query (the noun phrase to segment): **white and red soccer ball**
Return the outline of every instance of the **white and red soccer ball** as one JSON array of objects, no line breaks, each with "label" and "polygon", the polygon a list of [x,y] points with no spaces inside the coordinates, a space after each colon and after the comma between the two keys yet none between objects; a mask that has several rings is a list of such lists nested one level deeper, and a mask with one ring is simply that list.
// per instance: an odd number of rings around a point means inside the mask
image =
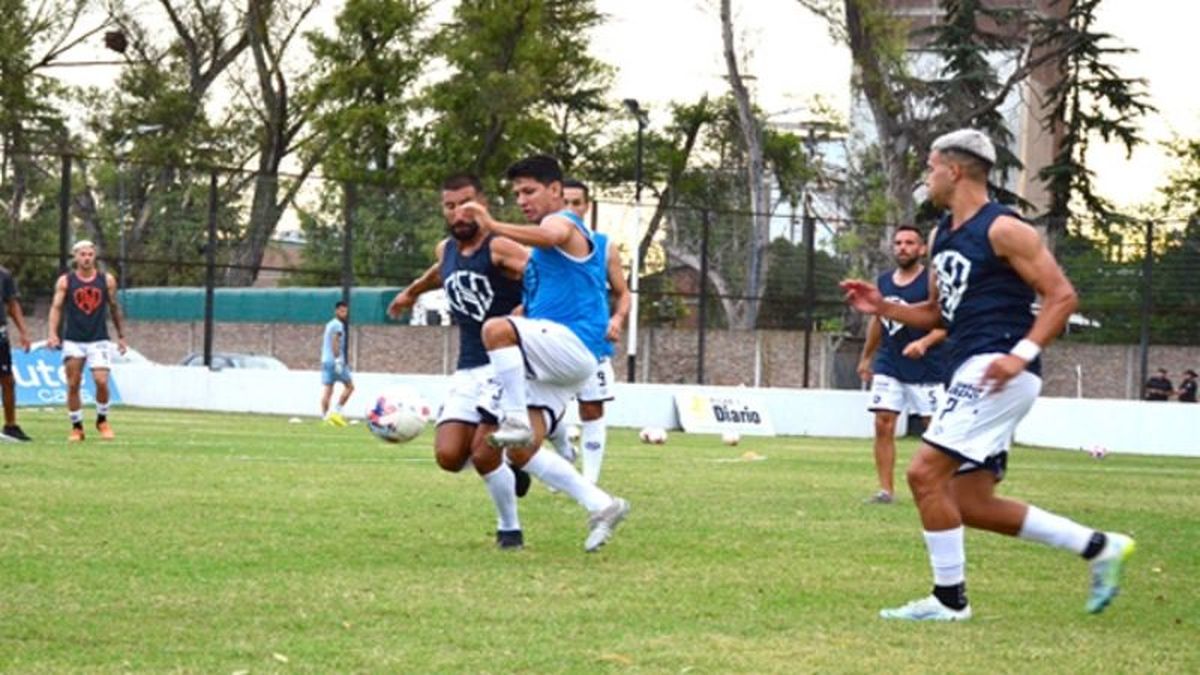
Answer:
[{"label": "white and red soccer ball", "polygon": [[389,443],[402,443],[410,441],[421,433],[432,416],[432,410],[419,394],[406,387],[395,387],[379,395],[366,413],[366,425],[373,435]]},{"label": "white and red soccer ball", "polygon": [[668,436],[666,429],[658,427],[646,427],[641,430],[639,434],[640,440],[644,443],[660,445],[666,443]]}]

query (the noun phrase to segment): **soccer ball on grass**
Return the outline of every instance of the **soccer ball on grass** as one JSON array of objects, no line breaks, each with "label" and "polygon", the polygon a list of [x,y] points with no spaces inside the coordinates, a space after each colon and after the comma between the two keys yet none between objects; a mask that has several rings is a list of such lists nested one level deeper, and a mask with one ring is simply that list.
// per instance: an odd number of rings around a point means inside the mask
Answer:
[{"label": "soccer ball on grass", "polygon": [[410,441],[422,432],[431,415],[431,410],[427,403],[414,391],[408,388],[398,387],[383,393],[376,398],[374,404],[367,410],[366,419],[367,426],[371,433],[382,440],[392,443],[402,443]]}]

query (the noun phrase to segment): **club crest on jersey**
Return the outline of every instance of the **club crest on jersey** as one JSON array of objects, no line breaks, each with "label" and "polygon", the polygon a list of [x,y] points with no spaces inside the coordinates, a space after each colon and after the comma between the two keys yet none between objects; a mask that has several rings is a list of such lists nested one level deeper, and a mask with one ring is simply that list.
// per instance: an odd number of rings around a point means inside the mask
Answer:
[{"label": "club crest on jersey", "polygon": [[101,306],[103,298],[101,290],[94,286],[84,286],[76,289],[73,293],[73,301],[76,307],[87,315],[91,315]]},{"label": "club crest on jersey", "polygon": [[462,315],[469,317],[474,321],[481,322],[485,319],[494,299],[495,294],[489,279],[484,275],[468,270],[458,270],[447,279],[444,285],[448,301],[453,311]]},{"label": "club crest on jersey", "polygon": [[967,291],[972,264],[971,260],[957,251],[951,250],[942,250],[933,257],[933,263],[937,273],[936,282],[939,295],[939,302],[941,313],[946,323],[952,322],[957,309]]},{"label": "club crest on jersey", "polygon": [[[880,317],[881,323],[889,336],[895,336],[900,330],[904,328],[904,324],[888,318]],[[901,296],[890,295],[883,298],[887,301],[904,305],[908,304]]]}]

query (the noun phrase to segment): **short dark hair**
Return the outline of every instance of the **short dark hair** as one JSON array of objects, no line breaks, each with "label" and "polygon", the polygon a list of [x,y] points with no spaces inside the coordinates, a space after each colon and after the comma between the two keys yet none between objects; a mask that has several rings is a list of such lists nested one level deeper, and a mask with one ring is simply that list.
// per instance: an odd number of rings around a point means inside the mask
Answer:
[{"label": "short dark hair", "polygon": [[336,310],[343,307],[348,307],[348,303],[344,301],[340,300],[335,303],[334,308]]},{"label": "short dark hair", "polygon": [[590,200],[590,191],[587,185],[578,179],[572,178],[568,178],[563,181],[563,188],[571,188],[583,190],[584,200]]},{"label": "short dark hair", "polygon": [[477,193],[483,193],[484,189],[481,181],[479,177],[473,173],[467,172],[463,172],[450,175],[444,179],[441,186],[442,191],[449,191],[462,189],[468,187],[473,187]]},{"label": "short dark hair", "polygon": [[916,226],[911,224],[904,224],[897,226],[894,234],[897,234],[903,231],[911,231],[917,234],[918,237],[923,243],[924,239],[924,235],[920,229]]},{"label": "short dark hair", "polygon": [[548,155],[538,154],[521,159],[509,166],[506,172],[506,178],[511,181],[520,178],[530,178],[544,185],[549,185],[555,182],[563,183],[564,178],[561,166],[556,158]]}]

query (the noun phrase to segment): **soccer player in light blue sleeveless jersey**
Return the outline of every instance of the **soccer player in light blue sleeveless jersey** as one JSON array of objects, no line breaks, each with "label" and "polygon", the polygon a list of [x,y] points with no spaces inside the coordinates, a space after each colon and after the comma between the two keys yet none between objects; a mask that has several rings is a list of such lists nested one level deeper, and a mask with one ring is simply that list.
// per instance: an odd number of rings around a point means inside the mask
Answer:
[{"label": "soccer player in light blue sleeveless jersey", "polygon": [[628,501],[612,496],[584,479],[570,463],[552,451],[537,451],[548,431],[560,423],[567,404],[593,373],[606,348],[609,321],[605,281],[606,270],[591,233],[577,215],[563,208],[563,173],[556,159],[536,154],[515,163],[506,171],[520,208],[531,225],[505,224],[493,219],[484,205],[471,203],[459,207],[463,217],[471,217],[485,230],[533,248],[525,270],[523,315],[489,319],[483,326],[483,340],[500,386],[501,419],[489,439],[492,452],[472,455],[478,471],[500,462],[503,449],[511,461],[551,487],[568,494],[589,512],[589,530],[584,549],[592,553],[605,544],[629,510]]},{"label": "soccer player in light blue sleeveless jersey", "polygon": [[[619,252],[615,243],[604,234],[593,230],[597,255],[602,255],[612,304],[606,335],[607,348],[600,357],[599,364],[584,386],[576,395],[581,426],[580,440],[581,452],[576,452],[567,436],[565,425],[559,424],[549,437],[559,454],[572,461],[577,454],[582,455],[582,473],[589,482],[598,483],[606,447],[606,425],[604,414],[606,404],[614,399],[612,387],[616,380],[611,360],[615,345],[619,340],[631,309],[631,294],[625,278]],[[564,200],[566,207],[582,219],[586,219],[591,206],[588,187],[578,180],[567,179],[564,183]]]},{"label": "soccer player in light blue sleeveless jersey", "polygon": [[[971,618],[965,583],[964,525],[1062,548],[1081,556],[1090,563],[1091,587],[1085,610],[1091,613],[1101,612],[1117,594],[1123,562],[1134,552],[1134,541],[1126,535],[1096,530],[1023,502],[998,496],[994,489],[1003,476],[1015,427],[1032,406],[1041,388],[1039,352],[1063,331],[1078,302],[1075,291],[1034,228],[1003,206],[989,200],[987,178],[996,156],[992,141],[978,130],[963,129],[938,137],[931,146],[926,181],[932,203],[947,210],[934,235],[928,302],[909,305],[886,301],[876,286],[857,279],[842,282],[848,304],[860,311],[926,330],[943,325],[948,331],[951,352],[949,385],[934,414],[933,424],[908,469],[908,481],[920,515],[935,581],[932,595],[880,613],[886,619],[954,621]],[[1035,317],[1031,308],[1036,293],[1043,301]]]}]

